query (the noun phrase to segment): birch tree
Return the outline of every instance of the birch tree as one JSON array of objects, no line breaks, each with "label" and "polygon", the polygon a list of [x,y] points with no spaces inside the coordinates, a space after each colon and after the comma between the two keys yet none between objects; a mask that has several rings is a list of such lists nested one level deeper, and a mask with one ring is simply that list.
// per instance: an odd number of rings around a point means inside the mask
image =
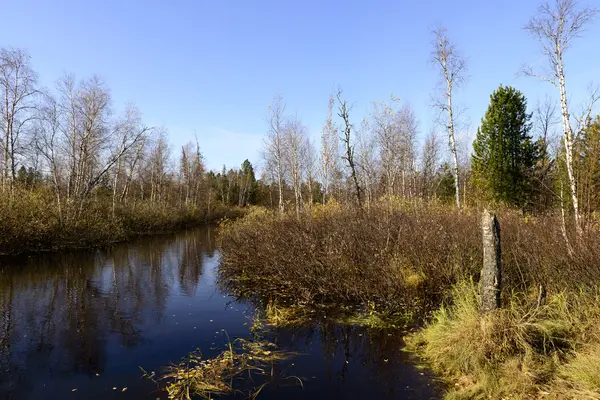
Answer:
[{"label": "birch tree", "polygon": [[375,198],[377,179],[378,181],[378,161],[376,156],[377,146],[377,138],[372,132],[369,120],[363,119],[361,126],[357,133],[357,161],[360,180],[364,189],[365,201],[368,211],[372,202]]},{"label": "birch tree", "polygon": [[15,180],[21,140],[24,132],[34,119],[34,96],[37,92],[35,88],[37,76],[30,66],[29,56],[22,50],[0,49],[0,108],[1,112],[0,121],[2,136],[2,178],[2,187],[3,191],[13,187],[13,181]]},{"label": "birch tree", "polygon": [[279,210],[282,214],[285,208],[283,194],[284,176],[285,172],[284,167],[284,153],[285,149],[284,136],[284,120],[285,104],[281,95],[279,95],[274,98],[272,103],[269,107],[269,116],[268,121],[269,129],[264,144],[263,158],[265,159],[265,164],[273,168],[274,173],[278,188],[279,202]]},{"label": "birch tree", "polygon": [[434,101],[434,106],[440,110],[444,127],[447,129],[450,151],[453,163],[452,169],[454,177],[456,202],[457,208],[461,207],[460,185],[459,178],[459,166],[455,134],[456,126],[456,111],[453,102],[454,91],[464,83],[466,71],[466,62],[458,53],[453,43],[449,41],[446,28],[442,27],[438,27],[433,31],[434,41],[434,50],[432,54],[432,62],[438,67],[441,78],[438,88],[438,92]]},{"label": "birch tree", "polygon": [[293,118],[286,123],[284,141],[285,150],[284,148],[286,170],[289,171],[290,179],[294,193],[296,215],[299,215],[303,204],[301,187],[303,179],[303,175],[305,156],[305,149],[307,142],[306,129],[297,118]]},{"label": "birch tree", "polygon": [[585,126],[585,122],[589,119],[593,105],[598,98],[596,94],[592,95],[584,116],[578,119],[578,130],[573,129],[571,118],[564,66],[564,54],[570,48],[573,40],[581,35],[588,24],[592,22],[599,10],[592,8],[579,8],[575,0],[556,0],[543,3],[538,9],[538,15],[534,16],[524,28],[539,41],[542,53],[546,56],[549,68],[539,74],[529,67],[522,69],[525,75],[538,78],[555,86],[559,90],[563,133],[563,138],[565,149],[565,159],[570,191],[572,200],[576,230],[580,237],[583,233],[576,180],[573,165],[573,147],[577,136]]},{"label": "birch tree", "polygon": [[34,144],[38,151],[44,159],[47,166],[51,173],[52,183],[57,202],[59,218],[62,222],[63,217],[62,208],[62,192],[63,180],[62,178],[61,147],[60,112],[56,100],[51,96],[48,95],[43,97],[42,103],[38,106],[36,122],[34,130]]},{"label": "birch tree", "polygon": [[333,109],[335,101],[332,95],[330,97],[328,107],[328,115],[324,125],[323,124],[321,139],[321,152],[320,156],[321,168],[320,167],[324,191],[323,202],[325,203],[328,199],[330,195],[332,181],[334,181],[337,170],[337,163],[339,155],[339,142],[338,133],[333,122]]},{"label": "birch tree", "polygon": [[433,129],[426,138],[423,146],[422,157],[422,191],[423,197],[429,199],[435,195],[435,179],[440,157],[440,148],[438,135]]},{"label": "birch tree", "polygon": [[390,105],[383,102],[377,102],[373,104],[373,111],[371,115],[372,124],[372,128],[376,135],[382,171],[385,177],[386,189],[387,196],[393,196],[396,192],[396,182],[401,172],[402,163],[401,134],[393,105],[397,100],[392,97]]},{"label": "birch tree", "polygon": [[402,185],[402,195],[406,197],[411,197],[415,194],[416,180],[416,150],[415,150],[418,127],[416,117],[412,108],[409,104],[404,104],[396,115],[396,122],[397,128],[400,132],[401,175]]},{"label": "birch tree", "polygon": [[[125,196],[118,194],[119,185],[123,186],[123,193],[126,193],[129,182],[139,155],[140,149],[143,147],[149,128],[142,126],[141,117],[141,113],[135,105],[131,104],[126,107],[124,116],[116,122],[115,126],[112,128],[114,140],[113,148],[104,166],[99,172],[97,177],[88,183],[88,191],[92,190],[100,179],[112,169],[113,173],[113,192],[112,205],[113,217],[115,214],[116,204],[119,199]],[[127,171],[127,166],[129,158],[133,158],[133,162],[129,164],[129,171]]]},{"label": "birch tree", "polygon": [[303,163],[305,167],[306,175],[306,180],[308,192],[308,204],[310,208],[314,203],[314,192],[316,169],[316,150],[311,140],[307,136],[304,148]]}]

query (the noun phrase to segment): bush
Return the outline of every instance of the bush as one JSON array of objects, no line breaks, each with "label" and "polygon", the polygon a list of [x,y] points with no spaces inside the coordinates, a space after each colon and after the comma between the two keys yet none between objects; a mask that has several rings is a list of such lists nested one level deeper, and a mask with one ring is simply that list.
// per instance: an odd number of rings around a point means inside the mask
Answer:
[{"label": "bush", "polygon": [[243,218],[221,227],[219,236],[222,253],[219,281],[229,289],[241,295],[250,294],[266,302],[275,301],[283,305],[355,306],[364,307],[372,302],[377,310],[392,314],[405,313],[407,309],[421,310],[438,303],[444,289],[454,283],[457,276],[473,273],[481,258],[478,247],[469,240],[480,242],[476,236],[467,234],[476,220],[469,215],[458,219],[459,213],[446,210],[442,212],[421,210],[409,213],[398,209],[389,212],[383,205],[367,213],[335,204],[315,207],[299,217],[256,208]]},{"label": "bush", "polygon": [[[241,295],[250,293],[266,301],[277,300],[280,304],[323,305],[331,304],[361,306],[374,301],[377,310],[394,313],[410,310],[428,311],[436,308],[453,284],[469,276],[477,280],[482,263],[480,212],[476,210],[459,211],[449,207],[412,206],[386,199],[373,205],[366,212],[335,203],[306,210],[300,217],[257,208],[244,218],[224,226],[220,231],[222,255],[220,274],[222,284]],[[501,228],[505,293],[544,285],[550,293],[582,285],[593,286],[600,277],[600,243],[597,235],[578,241],[572,241],[576,251],[570,256],[556,220],[550,216],[537,218],[525,217],[512,210],[503,210],[499,213]]]},{"label": "bush", "polygon": [[159,205],[148,201],[137,201],[130,204],[118,204],[113,215],[111,197],[96,196],[86,203],[82,212],[74,205],[62,204],[62,219],[56,199],[51,191],[43,188],[32,190],[16,188],[13,197],[0,197],[0,254],[14,254],[29,251],[39,251],[63,248],[82,248],[103,245],[126,240],[136,236],[168,232],[200,224],[218,221],[224,218],[236,218],[244,214],[245,209],[220,206],[213,208],[209,214],[204,207],[200,208]]}]

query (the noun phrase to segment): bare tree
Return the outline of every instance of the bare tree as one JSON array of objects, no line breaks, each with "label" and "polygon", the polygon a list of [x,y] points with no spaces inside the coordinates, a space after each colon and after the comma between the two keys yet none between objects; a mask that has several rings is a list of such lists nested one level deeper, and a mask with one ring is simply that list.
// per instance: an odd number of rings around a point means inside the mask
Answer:
[{"label": "bare tree", "polygon": [[333,108],[335,101],[332,95],[330,96],[328,108],[328,116],[322,129],[321,144],[321,173],[324,191],[323,202],[328,200],[330,194],[331,184],[337,172],[337,162],[339,155],[339,140],[337,130],[333,122]]},{"label": "bare tree", "polygon": [[107,89],[99,78],[95,77],[77,84],[73,76],[66,76],[59,83],[59,90],[61,94],[60,108],[63,119],[60,125],[66,142],[65,146],[70,160],[67,199],[80,199],[86,196],[97,183],[104,173],[98,176],[98,171],[103,158],[109,150],[110,144],[110,96]]},{"label": "bare tree", "polygon": [[34,142],[37,150],[45,160],[52,177],[52,182],[57,202],[59,218],[62,222],[63,217],[62,210],[62,169],[60,153],[61,151],[60,142],[61,138],[60,133],[60,113],[57,102],[52,96],[45,95],[42,102],[38,107],[38,113],[34,130]]},{"label": "bare tree", "polygon": [[305,155],[307,141],[306,130],[297,117],[289,120],[286,124],[284,130],[285,134],[284,139],[285,153],[285,160],[286,170],[289,171],[290,179],[294,192],[296,214],[299,215],[303,204],[301,187],[303,178]]},{"label": "bare tree", "polygon": [[541,155],[544,160],[548,154],[548,145],[553,139],[552,135],[554,126],[557,122],[556,107],[553,101],[547,96],[546,96],[543,102],[538,102],[534,114],[535,118],[534,123],[539,136],[542,141]]},{"label": "bare tree", "polygon": [[346,100],[341,99],[342,92],[338,89],[337,98],[339,104],[338,115],[342,119],[344,136],[342,137],[342,141],[345,147],[345,154],[342,158],[347,162],[350,169],[351,176],[354,186],[356,200],[359,208],[362,208],[362,203],[361,188],[358,179],[354,154],[354,146],[351,139],[351,134],[353,127],[349,119],[349,108]]},{"label": "bare tree", "polygon": [[380,156],[382,171],[385,176],[386,188],[386,192],[389,197],[396,193],[396,181],[400,174],[402,169],[402,148],[401,132],[397,117],[397,112],[393,107],[394,103],[399,100],[392,97],[390,105],[383,102],[373,103],[373,111],[371,115],[372,124],[372,128],[376,135]]},{"label": "bare tree", "polygon": [[435,194],[435,178],[440,156],[440,146],[439,139],[435,130],[432,130],[426,138],[423,146],[422,159],[422,192],[424,198],[432,198]]},{"label": "bare tree", "polygon": [[402,181],[402,195],[406,197],[411,197],[415,194],[416,178],[416,151],[415,149],[417,138],[418,129],[416,117],[410,104],[404,104],[396,115],[396,123],[400,131],[401,145],[401,159]]},{"label": "bare tree", "polygon": [[[118,192],[122,174],[126,173],[126,165],[129,158],[139,159],[140,149],[145,141],[149,128],[142,126],[140,110],[134,105],[130,104],[126,108],[124,117],[117,121],[114,126],[112,134],[115,138],[115,148],[112,152],[103,169],[100,170],[96,180],[88,182],[88,191],[93,189],[104,173],[107,174],[109,170],[113,169],[113,185],[112,208],[113,217],[115,216],[116,204],[119,197]],[[133,173],[133,169],[137,160],[130,164],[131,169],[129,175],[125,175],[125,179]],[[123,192],[126,192],[127,188],[123,188]]]},{"label": "bare tree", "polygon": [[20,149],[20,139],[25,129],[33,120],[35,116],[33,98],[37,92],[35,86],[38,77],[30,67],[30,57],[22,50],[16,50],[0,49],[0,98],[1,102],[0,107],[1,113],[2,149],[3,153],[2,164],[2,189],[12,188],[16,176],[17,156]]},{"label": "bare tree", "polygon": [[143,158],[146,147],[149,137],[145,136],[144,135],[132,149],[132,155],[126,158],[126,177],[120,197],[120,201],[124,203],[126,200],[133,178],[141,159]]},{"label": "bare tree", "polygon": [[453,98],[454,90],[464,82],[466,70],[466,62],[458,53],[454,45],[449,41],[446,28],[442,27],[438,27],[433,30],[434,40],[434,50],[432,54],[432,60],[434,64],[438,66],[442,78],[439,85],[439,93],[433,105],[440,110],[444,117],[442,119],[447,130],[448,134],[450,150],[453,162],[453,173],[455,182],[456,202],[458,208],[461,207],[460,185],[459,178],[459,166],[457,152],[455,135],[456,123],[456,114],[453,103]]},{"label": "bare tree", "polygon": [[397,106],[399,99],[392,97],[389,104],[382,102],[373,104],[372,121],[372,128],[376,135],[380,155],[382,172],[385,176],[386,190],[388,196],[399,194],[405,197],[410,197],[414,193],[415,161],[415,146],[417,130],[416,119],[410,106],[406,103],[401,107]]},{"label": "bare tree", "polygon": [[[546,2],[539,7],[537,15],[533,17],[525,28],[529,32],[539,41],[543,53],[547,58],[549,68],[546,72],[538,73],[527,67],[522,70],[526,75],[537,78],[550,83],[559,89],[565,150],[565,157],[577,233],[580,237],[583,233],[576,182],[573,166],[573,147],[577,136],[579,132],[574,130],[572,126],[565,79],[564,62],[564,53],[570,46],[575,38],[579,37],[588,23],[592,22],[599,10],[592,8],[578,8],[575,0],[555,0],[551,2]],[[591,96],[590,104],[587,108],[586,115],[579,119],[579,129],[582,129],[591,112],[592,106],[598,99],[597,93]]]},{"label": "bare tree", "polygon": [[364,189],[366,206],[368,211],[375,197],[378,171],[379,167],[376,155],[377,145],[377,138],[372,132],[369,121],[365,119],[361,122],[361,127],[357,133],[357,150],[358,154],[357,161],[360,180]]},{"label": "bare tree", "polygon": [[149,198],[151,202],[162,204],[166,203],[167,188],[167,184],[169,173],[169,169],[170,149],[167,142],[166,131],[160,128],[156,133],[146,161],[146,172],[149,176],[147,180],[150,186],[150,194]]},{"label": "bare tree", "polygon": [[269,119],[268,117],[269,130],[266,138],[264,142],[264,149],[263,156],[265,160],[265,164],[273,168],[277,183],[279,196],[279,208],[280,212],[284,212],[284,207],[283,188],[285,171],[284,168],[284,120],[285,104],[281,95],[277,95],[269,107]]},{"label": "bare tree", "polygon": [[306,178],[308,193],[308,203],[310,208],[314,203],[314,187],[316,171],[317,166],[316,161],[317,156],[316,154],[316,150],[311,140],[307,136],[304,148],[303,163],[305,167],[306,174]]}]

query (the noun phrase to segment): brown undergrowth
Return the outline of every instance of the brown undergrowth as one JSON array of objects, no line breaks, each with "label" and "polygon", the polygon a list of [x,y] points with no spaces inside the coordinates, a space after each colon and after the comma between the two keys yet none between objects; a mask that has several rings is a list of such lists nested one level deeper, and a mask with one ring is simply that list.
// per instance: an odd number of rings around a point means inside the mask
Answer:
[{"label": "brown undergrowth", "polygon": [[126,205],[118,204],[113,213],[111,200],[99,198],[89,202],[83,210],[71,209],[65,203],[60,212],[50,192],[22,190],[18,192],[12,199],[0,198],[0,254],[14,254],[62,249],[69,249],[95,247],[128,240],[138,236],[171,232],[181,229],[207,223],[220,221],[224,218],[236,218],[242,215],[245,210],[239,208],[213,207],[210,212],[203,208],[185,208],[160,206],[149,202],[141,201]]},{"label": "brown undergrowth", "polygon": [[[448,391],[447,398],[600,398],[600,330],[600,292],[597,285],[600,280],[600,236],[593,227],[580,239],[570,236],[570,245],[565,244],[558,217],[551,215],[530,216],[511,210],[498,210],[501,228],[504,289],[501,310],[485,316],[479,314],[477,287],[482,260],[480,210],[470,209],[459,211],[449,207],[411,204],[394,199],[386,199],[371,205],[368,210],[359,210],[334,203],[306,210],[299,216],[254,208],[242,219],[222,225],[220,232],[222,255],[218,281],[222,287],[241,297],[251,298],[267,309],[272,324],[298,323],[320,317],[323,313],[356,324],[426,326],[410,341],[429,365],[452,382],[456,390]],[[538,305],[536,298],[540,285],[548,291],[546,303]]]}]

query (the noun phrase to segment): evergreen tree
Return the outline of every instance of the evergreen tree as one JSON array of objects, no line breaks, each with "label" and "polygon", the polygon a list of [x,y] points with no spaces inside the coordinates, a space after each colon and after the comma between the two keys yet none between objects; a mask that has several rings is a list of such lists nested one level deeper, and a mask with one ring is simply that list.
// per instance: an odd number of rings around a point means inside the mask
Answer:
[{"label": "evergreen tree", "polygon": [[241,206],[249,204],[253,204],[255,200],[254,198],[256,190],[256,180],[254,170],[252,165],[247,158],[242,164],[240,172],[240,190],[239,205]]},{"label": "evergreen tree", "polygon": [[529,133],[531,129],[531,114],[527,113],[527,100],[521,92],[509,86],[505,87],[501,85],[490,97],[490,104],[476,136],[473,146],[472,164],[474,177],[477,187],[486,200],[508,205],[522,207],[531,201],[533,177],[533,170],[539,157],[539,152],[537,144],[533,142]]},{"label": "evergreen tree", "polygon": [[600,115],[596,119],[587,123],[581,134],[576,140],[574,148],[574,167],[576,176],[578,195],[580,200],[581,214],[589,216],[600,207]]},{"label": "evergreen tree", "polygon": [[442,164],[438,173],[438,182],[436,190],[436,196],[444,203],[449,204],[455,201],[455,181],[450,164],[446,162]]}]

